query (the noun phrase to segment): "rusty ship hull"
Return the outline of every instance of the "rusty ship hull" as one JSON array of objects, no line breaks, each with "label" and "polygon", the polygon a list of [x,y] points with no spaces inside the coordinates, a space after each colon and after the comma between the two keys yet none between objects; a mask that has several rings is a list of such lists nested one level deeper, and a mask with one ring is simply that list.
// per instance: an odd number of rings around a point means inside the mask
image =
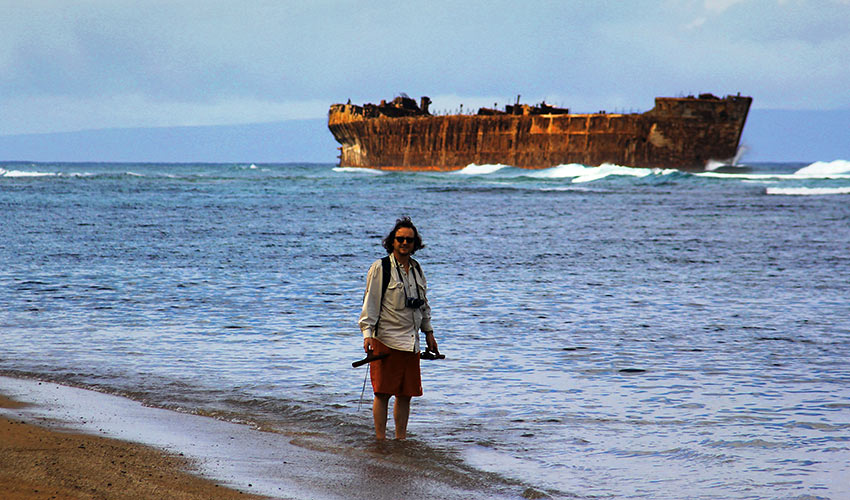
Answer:
[{"label": "rusty ship hull", "polygon": [[333,104],[329,110],[328,127],[340,145],[339,166],[394,170],[457,170],[472,164],[503,164],[521,168],[538,169],[573,163],[596,166],[608,163],[632,167],[673,168],[684,170],[704,170],[709,161],[725,162],[735,158],[752,99],[738,95],[719,98],[708,93],[696,97],[656,97],[654,109],[641,113],[605,113],[575,114],[564,108],[557,108],[544,104],[506,106],[504,111],[482,108],[475,114],[431,115],[428,110],[429,98],[423,97],[420,104],[405,96],[377,105]]}]

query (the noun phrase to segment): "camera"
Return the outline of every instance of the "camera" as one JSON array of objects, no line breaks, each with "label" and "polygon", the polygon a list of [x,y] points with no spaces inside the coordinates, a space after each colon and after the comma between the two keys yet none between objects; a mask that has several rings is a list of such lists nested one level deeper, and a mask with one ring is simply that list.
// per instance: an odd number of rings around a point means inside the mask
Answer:
[{"label": "camera", "polygon": [[419,308],[423,306],[425,302],[423,299],[417,297],[415,298],[410,297],[406,298],[406,307],[415,309]]}]

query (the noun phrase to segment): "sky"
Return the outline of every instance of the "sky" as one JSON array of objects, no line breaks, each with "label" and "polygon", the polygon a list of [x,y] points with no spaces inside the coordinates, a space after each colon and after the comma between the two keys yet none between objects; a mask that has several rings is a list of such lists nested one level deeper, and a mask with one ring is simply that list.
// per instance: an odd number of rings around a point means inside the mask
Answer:
[{"label": "sky", "polygon": [[829,0],[481,1],[227,0],[0,0],[0,136],[118,128],[233,125],[326,117],[329,104],[337,102],[378,102],[404,92],[415,98],[430,95],[435,111],[513,103],[520,94],[524,103],[549,102],[577,112],[650,110],[654,97],[704,93],[752,95],[754,109],[813,110],[850,110],[850,0]]}]

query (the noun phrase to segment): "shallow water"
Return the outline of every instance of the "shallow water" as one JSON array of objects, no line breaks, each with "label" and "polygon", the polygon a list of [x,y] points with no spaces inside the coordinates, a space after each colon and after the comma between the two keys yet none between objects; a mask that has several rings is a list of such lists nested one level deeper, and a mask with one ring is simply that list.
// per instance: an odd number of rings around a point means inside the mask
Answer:
[{"label": "shallow water", "polygon": [[156,405],[248,423],[263,428],[320,433],[322,441],[358,447],[370,433],[368,402],[358,410],[364,372],[349,365],[363,354],[356,325],[367,266],[381,255],[380,239],[400,214],[412,215],[428,246],[417,254],[428,279],[437,338],[448,359],[423,364],[425,396],[414,403],[410,432],[431,453],[414,467],[458,471],[450,456],[558,497],[671,498],[845,498],[850,496],[850,309],[847,304],[850,288],[850,164],[840,161],[821,165],[765,164],[742,170],[701,174],[616,167],[564,166],[537,172],[494,166],[474,167],[459,173],[381,173],[316,165],[0,164],[0,206],[3,210],[0,287],[1,372],[41,377],[125,395]]}]

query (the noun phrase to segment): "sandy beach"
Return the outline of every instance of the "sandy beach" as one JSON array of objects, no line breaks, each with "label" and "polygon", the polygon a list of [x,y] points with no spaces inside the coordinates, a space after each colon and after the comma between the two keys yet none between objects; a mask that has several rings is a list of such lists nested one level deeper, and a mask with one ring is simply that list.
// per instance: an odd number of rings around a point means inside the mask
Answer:
[{"label": "sandy beach", "polygon": [[130,399],[90,390],[34,380],[0,376],[0,487],[5,499],[263,499],[376,499],[420,498],[441,499],[542,498],[541,492],[469,468],[453,458],[437,458],[444,463],[435,468],[433,458],[422,460],[432,452],[414,440],[377,442],[365,435],[362,442],[345,445],[318,433],[260,431],[248,425],[147,406]]},{"label": "sandy beach", "polygon": [[[150,447],[123,441],[34,425],[10,416],[0,418],[0,489],[5,499],[33,500],[38,499],[101,499],[105,500],[163,498],[186,500],[229,499],[258,499],[263,498],[229,488],[191,474],[191,463],[183,457]],[[24,409],[27,405],[0,394],[0,408],[8,410]]]}]

